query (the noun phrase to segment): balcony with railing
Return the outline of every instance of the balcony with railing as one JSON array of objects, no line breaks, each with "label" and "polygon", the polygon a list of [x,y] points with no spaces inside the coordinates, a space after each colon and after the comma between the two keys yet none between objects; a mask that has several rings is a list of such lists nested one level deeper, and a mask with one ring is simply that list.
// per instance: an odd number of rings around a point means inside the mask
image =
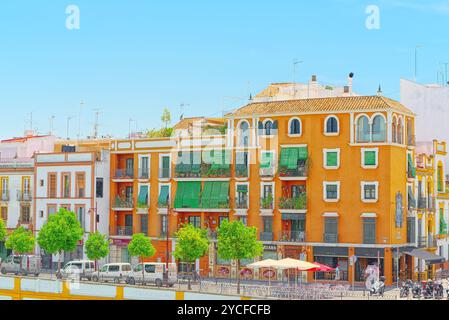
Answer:
[{"label": "balcony with railing", "polygon": [[116,197],[111,206],[112,206],[112,209],[116,211],[129,211],[133,210],[134,206],[134,204],[133,199],[129,198],[126,198]]},{"label": "balcony with railing", "polygon": [[283,166],[280,166],[279,171],[279,176],[281,180],[298,179],[304,179],[308,177],[309,161],[304,161],[306,162],[298,162],[298,163],[295,168]]},{"label": "balcony with railing", "polygon": [[10,191],[8,190],[2,190],[0,193],[0,201],[6,202],[10,201]]},{"label": "balcony with railing", "polygon": [[280,210],[289,211],[303,211],[307,209],[307,197],[306,193],[303,193],[299,195],[300,196],[290,198],[288,197],[283,197],[279,198],[279,208]]},{"label": "balcony with railing", "polygon": [[249,176],[249,169],[247,165],[243,164],[236,164],[235,167],[235,177],[238,178],[248,178]]},{"label": "balcony with railing", "polygon": [[323,236],[323,242],[326,243],[338,243],[338,234],[328,233],[324,233]]},{"label": "balcony with railing", "polygon": [[116,180],[133,180],[134,178],[134,172],[133,168],[129,168],[127,169],[117,169],[114,174],[113,179]]},{"label": "balcony with railing", "polygon": [[274,239],[274,233],[272,232],[260,232],[259,237],[260,235],[260,241],[273,241]]},{"label": "balcony with railing", "polygon": [[289,242],[304,243],[306,242],[305,231],[281,231],[279,235],[279,241],[284,242]]},{"label": "balcony with railing", "polygon": [[273,215],[274,205],[273,197],[271,196],[267,197],[262,197],[260,200],[260,207],[261,215],[264,216],[264,215],[269,216]]},{"label": "balcony with railing", "polygon": [[133,234],[133,228],[134,227],[130,226],[121,227],[123,226],[118,226],[115,228],[115,232],[114,236],[132,236]]},{"label": "balcony with railing", "polygon": [[17,190],[17,201],[22,202],[31,202],[32,200],[32,194],[31,190]]},{"label": "balcony with railing", "polygon": [[418,237],[418,247],[423,248],[436,248],[437,246],[437,238],[431,235],[427,235],[429,236],[422,236]]}]

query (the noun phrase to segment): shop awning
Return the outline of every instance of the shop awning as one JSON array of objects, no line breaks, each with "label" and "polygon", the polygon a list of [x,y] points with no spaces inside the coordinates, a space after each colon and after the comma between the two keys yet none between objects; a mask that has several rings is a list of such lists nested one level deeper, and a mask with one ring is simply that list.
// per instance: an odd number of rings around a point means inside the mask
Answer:
[{"label": "shop awning", "polygon": [[436,264],[445,262],[445,258],[441,256],[435,254],[421,249],[414,249],[414,250],[404,253],[406,254],[425,261],[427,265],[428,264]]},{"label": "shop awning", "polygon": [[229,191],[229,182],[221,182],[213,181],[215,182],[206,181],[204,184],[204,189],[201,198],[201,207],[209,209],[216,209],[220,208],[229,207],[228,203]]},{"label": "shop awning", "polygon": [[178,186],[175,199],[174,206],[176,208],[199,208],[199,195],[201,191],[201,182],[178,182]]},{"label": "shop awning", "polygon": [[158,204],[161,205],[167,205],[168,198],[169,194],[169,186],[161,186],[160,192],[158,200]]}]

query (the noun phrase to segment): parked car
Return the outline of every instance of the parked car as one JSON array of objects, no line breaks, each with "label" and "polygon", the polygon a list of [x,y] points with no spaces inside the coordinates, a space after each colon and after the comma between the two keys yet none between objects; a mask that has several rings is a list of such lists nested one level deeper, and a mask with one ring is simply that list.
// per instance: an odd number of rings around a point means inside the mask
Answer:
[{"label": "parked car", "polygon": [[[164,283],[164,273],[166,269],[166,263],[142,263],[135,266],[134,268],[129,274],[126,281],[127,284],[133,285],[137,283],[141,283],[144,285],[150,283],[154,284],[158,287],[161,287]],[[175,263],[170,263],[168,267],[168,284],[172,287],[176,283],[177,279],[177,268]],[[144,274],[142,271],[144,268]]]},{"label": "parked car", "polygon": [[119,283],[126,280],[129,274],[132,270],[131,264],[127,263],[112,263],[110,264],[106,264],[102,266],[97,274],[93,274],[92,279],[94,281],[114,281],[115,283]]},{"label": "parked car", "polygon": [[37,277],[40,273],[41,267],[41,257],[33,255],[21,255],[23,256],[15,255],[10,255],[6,260],[1,263],[1,270],[0,268],[2,274],[12,273],[16,275],[27,275],[32,274]]},{"label": "parked car", "polygon": [[91,281],[93,276],[95,272],[95,262],[88,260],[77,260],[68,262],[57,276],[59,279],[64,278],[79,278],[79,280],[88,279],[86,280]]}]

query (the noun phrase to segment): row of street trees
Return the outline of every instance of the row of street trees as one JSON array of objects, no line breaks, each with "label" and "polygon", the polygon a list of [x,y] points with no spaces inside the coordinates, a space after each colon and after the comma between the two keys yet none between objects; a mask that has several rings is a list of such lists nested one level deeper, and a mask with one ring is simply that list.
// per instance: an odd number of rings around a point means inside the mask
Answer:
[{"label": "row of street trees", "polygon": [[[37,243],[47,254],[57,254],[61,257],[64,252],[74,252],[79,241],[83,239],[84,232],[77,218],[75,213],[62,208],[55,214],[49,216],[47,221],[40,231],[37,237]],[[253,227],[247,227],[240,221],[231,222],[224,220],[218,229],[217,247],[219,257],[228,260],[235,260],[237,264],[237,270],[240,270],[240,263],[242,259],[251,259],[262,255],[263,251],[262,243],[257,240],[257,229]],[[176,234],[177,239],[174,256],[177,260],[187,263],[189,275],[191,272],[190,267],[196,260],[205,256],[208,250],[209,242],[207,235],[207,230],[195,227],[190,224],[185,224]],[[31,231],[27,230],[21,226],[8,235],[4,221],[0,219],[0,241],[6,240],[5,246],[20,256],[33,251],[36,241]],[[106,235],[96,232],[90,234],[85,244],[87,258],[96,262],[108,256],[110,243]],[[156,252],[150,238],[142,234],[134,234],[128,248],[130,256],[139,257],[141,262],[154,256]],[[240,272],[237,272],[238,292],[240,292]],[[61,262],[58,258],[58,275],[61,270]],[[189,278],[189,290],[191,289],[190,276]],[[145,268],[142,268],[143,278]]]}]

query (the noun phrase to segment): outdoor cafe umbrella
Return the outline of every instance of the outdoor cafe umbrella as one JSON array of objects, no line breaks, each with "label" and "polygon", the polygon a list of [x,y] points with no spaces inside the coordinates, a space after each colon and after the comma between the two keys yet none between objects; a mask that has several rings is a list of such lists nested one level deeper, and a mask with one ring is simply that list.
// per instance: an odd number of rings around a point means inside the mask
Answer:
[{"label": "outdoor cafe umbrella", "polygon": [[[286,259],[279,260],[275,262],[274,267],[278,269],[284,270],[287,269],[288,271],[288,275],[290,274],[290,269],[294,269],[295,271],[295,280],[297,277],[297,271],[310,271],[318,267],[317,265],[306,261],[303,261],[290,258],[286,258]],[[290,281],[289,277],[288,277],[288,281]],[[295,287],[296,285],[296,280],[295,282]]]},{"label": "outdoor cafe umbrella", "polygon": [[[273,267],[277,261],[275,260],[270,259],[266,259],[266,260],[259,261],[248,265],[247,267],[252,269],[267,268],[273,268]],[[271,286],[271,275],[269,278],[269,286]]]},{"label": "outdoor cafe umbrella", "polygon": [[[336,271],[334,270],[336,269],[331,267],[320,263],[314,262],[314,263],[317,267],[314,269],[309,270],[315,272],[327,272]],[[317,279],[316,280],[316,275],[315,278],[315,283]]]}]

